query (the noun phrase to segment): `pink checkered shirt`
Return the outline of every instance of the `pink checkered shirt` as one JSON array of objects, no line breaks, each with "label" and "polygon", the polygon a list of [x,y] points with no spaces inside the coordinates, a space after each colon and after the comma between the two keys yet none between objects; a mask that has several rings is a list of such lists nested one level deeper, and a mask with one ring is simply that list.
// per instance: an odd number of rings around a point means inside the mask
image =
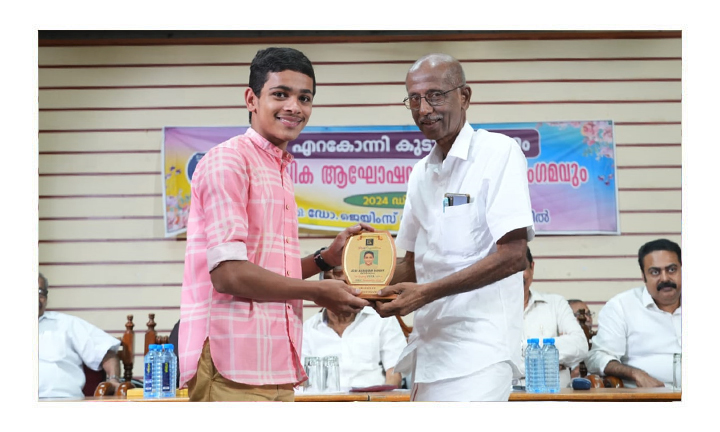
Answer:
[{"label": "pink checkered shirt", "polygon": [[293,158],[272,144],[251,128],[243,135],[237,136],[211,149],[201,160],[193,174],[181,303],[181,318],[179,331],[180,381],[182,386],[195,375],[205,339],[209,337],[213,362],[223,377],[236,382],[252,385],[299,383],[307,378],[300,361],[302,337],[302,299],[283,302],[263,302],[219,293],[213,288],[209,272],[221,262],[228,260],[246,260],[281,275],[296,278],[302,277],[296,203],[294,197],[294,187],[287,170]]}]

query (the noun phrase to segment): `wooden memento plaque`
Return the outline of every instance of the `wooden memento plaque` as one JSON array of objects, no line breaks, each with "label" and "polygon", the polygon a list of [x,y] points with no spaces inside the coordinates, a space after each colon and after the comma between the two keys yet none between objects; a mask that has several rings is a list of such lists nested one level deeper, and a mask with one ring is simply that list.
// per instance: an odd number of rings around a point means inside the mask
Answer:
[{"label": "wooden memento plaque", "polygon": [[344,273],[348,284],[361,290],[359,297],[369,300],[385,300],[390,301],[398,296],[394,295],[382,297],[377,296],[378,291],[391,283],[395,270],[397,253],[394,240],[388,231],[362,231],[349,237],[344,247],[342,264]]}]

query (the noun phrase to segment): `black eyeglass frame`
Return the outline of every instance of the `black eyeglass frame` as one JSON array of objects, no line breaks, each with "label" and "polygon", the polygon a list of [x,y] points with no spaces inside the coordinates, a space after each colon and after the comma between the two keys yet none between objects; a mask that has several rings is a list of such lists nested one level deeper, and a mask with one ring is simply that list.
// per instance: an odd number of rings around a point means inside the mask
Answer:
[{"label": "black eyeglass frame", "polygon": [[417,108],[412,108],[410,102],[411,96],[407,96],[403,101],[403,102],[407,109],[415,111],[419,110],[422,103],[421,100],[425,99],[427,103],[431,106],[440,106],[444,104],[446,99],[445,96],[446,94],[467,85],[464,82],[463,84],[449,90],[442,92],[431,93],[431,97],[438,97],[442,98],[439,101],[433,102],[426,97],[429,95],[421,96],[417,95],[418,100],[418,104]]},{"label": "black eyeglass frame", "polygon": [[[583,314],[586,316],[594,317],[595,313],[591,311],[588,311]],[[581,315],[580,314],[579,310],[578,312],[574,312],[573,315],[577,317],[577,316]]]}]

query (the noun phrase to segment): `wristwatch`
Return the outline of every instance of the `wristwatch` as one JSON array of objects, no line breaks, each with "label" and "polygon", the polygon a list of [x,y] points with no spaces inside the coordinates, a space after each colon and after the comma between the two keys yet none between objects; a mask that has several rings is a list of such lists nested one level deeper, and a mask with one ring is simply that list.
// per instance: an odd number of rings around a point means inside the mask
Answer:
[{"label": "wristwatch", "polygon": [[115,380],[120,381],[120,377],[116,375],[110,375],[106,377],[106,381]]},{"label": "wristwatch", "polygon": [[327,249],[328,248],[324,247],[315,252],[314,257],[314,261],[317,266],[323,271],[329,271],[333,269],[333,267],[327,264],[323,258],[322,257],[321,253],[322,251]]}]

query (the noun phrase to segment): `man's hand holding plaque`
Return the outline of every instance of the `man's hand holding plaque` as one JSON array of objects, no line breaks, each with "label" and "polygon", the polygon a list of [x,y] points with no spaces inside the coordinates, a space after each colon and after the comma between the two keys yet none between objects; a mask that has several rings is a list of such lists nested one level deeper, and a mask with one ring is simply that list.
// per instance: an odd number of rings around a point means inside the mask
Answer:
[{"label": "man's hand holding plaque", "polygon": [[350,286],[361,290],[359,297],[367,300],[388,301],[395,299],[397,295],[378,296],[378,291],[390,284],[394,275],[397,255],[394,240],[388,231],[362,231],[348,237],[344,246],[342,264],[344,273]]}]

